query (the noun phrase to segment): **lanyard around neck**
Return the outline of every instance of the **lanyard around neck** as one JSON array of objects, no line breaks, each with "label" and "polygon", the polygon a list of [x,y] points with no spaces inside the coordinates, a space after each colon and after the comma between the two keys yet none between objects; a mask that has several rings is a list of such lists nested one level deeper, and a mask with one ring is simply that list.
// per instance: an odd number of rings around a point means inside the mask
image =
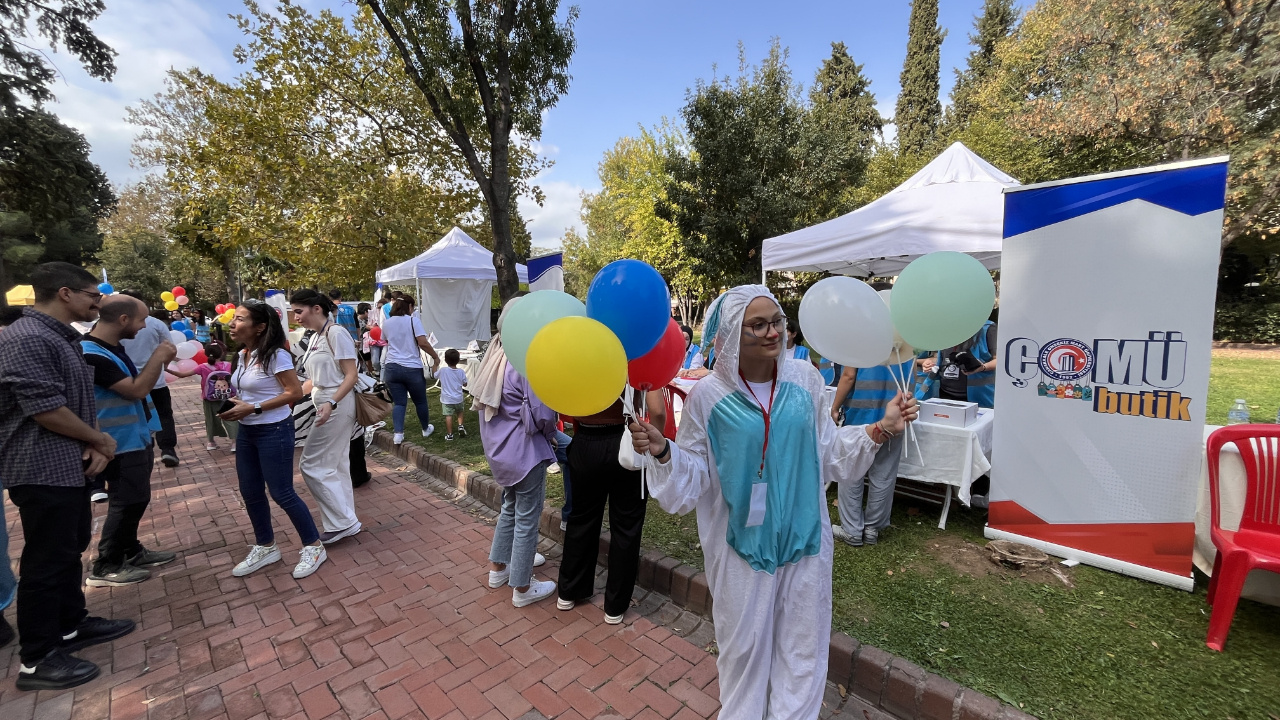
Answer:
[{"label": "lanyard around neck", "polygon": [[770,417],[777,384],[777,367],[776,362],[773,367],[773,373],[769,398],[769,403],[767,409],[756,394],[739,367],[738,373],[748,391],[760,406],[762,411],[764,424],[764,437],[761,462],[758,472],[758,478],[762,478],[770,435]]}]

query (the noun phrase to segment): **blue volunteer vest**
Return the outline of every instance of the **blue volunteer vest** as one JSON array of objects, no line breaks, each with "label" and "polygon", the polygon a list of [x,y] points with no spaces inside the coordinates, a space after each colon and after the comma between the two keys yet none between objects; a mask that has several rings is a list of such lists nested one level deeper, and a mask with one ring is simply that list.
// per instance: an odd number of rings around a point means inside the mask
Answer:
[{"label": "blue volunteer vest", "polygon": [[[966,392],[968,400],[977,404],[981,407],[994,408],[994,391],[996,370],[975,373],[967,376],[966,383]],[[916,377],[921,383],[915,394],[919,400],[939,397],[940,382],[936,375],[931,373],[917,372]],[[994,323],[987,321],[976,335],[976,341],[970,350],[976,359],[983,363],[991,361],[994,356],[987,342],[987,330]],[[940,350],[935,356],[937,364],[941,365],[942,359]]]},{"label": "blue volunteer vest", "polygon": [[843,402],[846,425],[864,425],[874,423],[883,418],[885,407],[899,390],[893,376],[910,379],[914,360],[909,360],[900,365],[901,375],[898,367],[891,368],[885,365],[858,369],[854,386]]},{"label": "blue volunteer vest", "polygon": [[[818,554],[821,547],[820,487],[822,480],[813,399],[804,388],[789,382],[779,382],[771,411],[771,434],[762,477],[758,476],[764,444],[764,424],[761,408],[741,392],[732,392],[717,403],[708,420],[707,431],[721,486],[721,492],[729,510],[726,543],[755,570],[773,574],[778,568]],[[763,507],[763,517],[752,522],[753,495],[756,507]]]},{"label": "blue volunteer vest", "polygon": [[[94,389],[99,428],[115,440],[118,454],[146,449],[151,443],[151,432],[161,430],[157,414],[148,396],[145,401],[129,399],[109,389],[95,384]],[[117,356],[97,343],[90,340],[81,340],[82,352],[110,359],[126,374],[132,374],[126,364]],[[146,418],[149,409],[150,421]]]}]

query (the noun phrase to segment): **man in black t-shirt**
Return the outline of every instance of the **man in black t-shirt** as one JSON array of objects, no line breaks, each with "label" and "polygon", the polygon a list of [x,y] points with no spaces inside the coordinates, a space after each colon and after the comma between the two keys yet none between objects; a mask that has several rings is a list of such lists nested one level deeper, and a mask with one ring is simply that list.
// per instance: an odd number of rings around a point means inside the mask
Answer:
[{"label": "man in black t-shirt", "polygon": [[137,539],[137,528],[149,503],[153,455],[149,423],[154,410],[146,401],[166,363],[176,357],[176,346],[166,341],[158,346],[142,369],[138,370],[119,342],[133,337],[146,325],[147,309],[144,303],[132,297],[117,295],[102,301],[99,321],[83,340],[85,360],[93,371],[99,425],[117,440],[117,453],[101,475],[108,485],[109,503],[96,558],[86,584],[92,587],[117,586],[140,582],[151,577],[146,567],[172,562],[176,556],[171,552],[146,550]]},{"label": "man in black t-shirt", "polygon": [[[952,400],[967,401],[971,399],[969,389],[969,375],[988,373],[996,368],[996,324],[990,321],[979,333],[960,344],[942,351],[938,373],[939,397]],[[967,370],[954,361],[954,356],[961,352],[968,352],[981,367]],[[979,343],[980,335],[985,333],[985,344]],[[980,345],[985,345],[986,353],[977,351]],[[933,363],[926,360],[925,370]],[[980,405],[989,406],[990,402],[985,403],[979,402]]]}]

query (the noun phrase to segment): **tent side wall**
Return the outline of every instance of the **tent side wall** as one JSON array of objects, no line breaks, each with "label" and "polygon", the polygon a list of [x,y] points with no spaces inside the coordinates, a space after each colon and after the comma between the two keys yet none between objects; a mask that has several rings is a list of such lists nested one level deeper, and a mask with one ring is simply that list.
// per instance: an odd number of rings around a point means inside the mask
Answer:
[{"label": "tent side wall", "polygon": [[489,320],[494,282],[486,280],[424,278],[417,280],[420,318],[428,335],[434,333],[440,347],[465,348],[471,340],[487,340],[491,338]]}]

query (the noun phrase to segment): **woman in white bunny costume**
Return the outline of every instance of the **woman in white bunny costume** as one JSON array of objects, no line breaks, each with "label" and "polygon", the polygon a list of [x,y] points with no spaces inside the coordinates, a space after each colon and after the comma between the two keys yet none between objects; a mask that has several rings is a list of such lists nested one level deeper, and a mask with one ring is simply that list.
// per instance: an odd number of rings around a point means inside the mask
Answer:
[{"label": "woman in white bunny costume", "polygon": [[914,399],[894,398],[882,420],[872,425],[836,428],[822,399],[823,379],[810,363],[784,358],[786,316],[766,286],[737,286],[717,299],[708,314],[705,343],[715,343],[715,367],[689,394],[675,443],[664,440],[659,429],[645,423],[631,424],[635,451],[647,454],[649,491],[665,511],[682,514],[696,509],[709,586],[714,600],[713,615],[718,649],[721,717],[751,720],[811,720],[819,715],[825,686],[831,621],[832,537],[823,484],[828,481],[860,482],[881,443],[900,432],[918,414]]}]

